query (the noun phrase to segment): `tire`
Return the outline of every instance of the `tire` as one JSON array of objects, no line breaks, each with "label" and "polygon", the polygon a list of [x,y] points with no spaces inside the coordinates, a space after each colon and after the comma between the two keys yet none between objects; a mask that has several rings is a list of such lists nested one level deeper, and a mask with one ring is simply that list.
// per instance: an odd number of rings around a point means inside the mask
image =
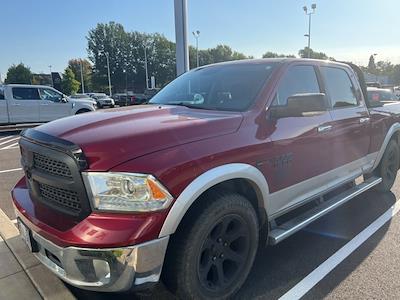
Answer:
[{"label": "tire", "polygon": [[381,192],[385,192],[390,191],[395,181],[398,169],[399,169],[400,157],[400,152],[398,144],[392,139],[387,146],[385,150],[384,154],[379,165],[373,172],[374,175],[382,178],[382,182],[373,188]]},{"label": "tire", "polygon": [[[259,232],[258,220],[255,210],[248,200],[239,194],[219,192],[220,193],[210,193],[199,201],[205,201],[200,208],[192,210],[184,220],[183,227],[171,241],[163,272],[163,280],[167,287],[181,299],[224,299],[230,297],[238,291],[246,279],[252,266],[258,246]],[[222,284],[222,278],[227,281]]]},{"label": "tire", "polygon": [[76,114],[76,115],[88,112],[90,112],[90,110],[86,109],[81,109],[77,111]]}]

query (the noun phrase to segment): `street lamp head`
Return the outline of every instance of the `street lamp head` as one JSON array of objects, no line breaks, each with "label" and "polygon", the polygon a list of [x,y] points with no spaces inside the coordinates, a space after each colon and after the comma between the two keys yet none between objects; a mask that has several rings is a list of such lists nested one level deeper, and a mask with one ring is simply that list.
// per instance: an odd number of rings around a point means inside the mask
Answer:
[{"label": "street lamp head", "polygon": [[314,10],[316,9],[316,4],[314,4],[316,3],[312,4],[311,8]]},{"label": "street lamp head", "polygon": [[198,30],[196,32],[198,36],[200,33],[200,31]]},{"label": "street lamp head", "polygon": [[303,6],[303,10],[304,10],[306,14],[308,10],[307,7],[308,6]]}]

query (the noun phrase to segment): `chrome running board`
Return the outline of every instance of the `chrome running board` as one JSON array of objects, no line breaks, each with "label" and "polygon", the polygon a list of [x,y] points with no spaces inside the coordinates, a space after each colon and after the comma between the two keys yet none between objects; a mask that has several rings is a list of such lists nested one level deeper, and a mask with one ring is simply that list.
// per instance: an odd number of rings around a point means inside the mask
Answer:
[{"label": "chrome running board", "polygon": [[336,208],[344,204],[353,198],[373,187],[378,184],[381,183],[382,179],[377,177],[371,177],[363,182],[331,198],[323,202],[316,207],[276,227],[271,230],[269,234],[268,239],[269,244],[273,245],[277,244],[285,239],[308,225]]}]

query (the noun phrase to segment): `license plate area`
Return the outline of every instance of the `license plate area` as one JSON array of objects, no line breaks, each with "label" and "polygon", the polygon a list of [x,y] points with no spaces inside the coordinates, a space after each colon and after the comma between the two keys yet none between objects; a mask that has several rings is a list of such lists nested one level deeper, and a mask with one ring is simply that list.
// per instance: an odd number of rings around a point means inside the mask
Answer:
[{"label": "license plate area", "polygon": [[32,234],[30,229],[19,219],[17,219],[17,222],[21,237],[24,241],[27,246],[31,252],[39,252],[38,245],[34,239],[32,238]]}]

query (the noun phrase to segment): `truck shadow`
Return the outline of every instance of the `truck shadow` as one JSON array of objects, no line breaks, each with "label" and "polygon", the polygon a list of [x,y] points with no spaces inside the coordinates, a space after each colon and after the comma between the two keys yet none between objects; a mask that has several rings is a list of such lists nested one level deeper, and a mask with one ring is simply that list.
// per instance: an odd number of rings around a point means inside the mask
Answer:
[{"label": "truck shadow", "polygon": [[[355,198],[343,206],[330,213],[293,236],[274,247],[260,248],[251,272],[244,285],[234,299],[253,299],[257,298],[278,299],[327,259],[390,208],[397,200],[392,192],[380,193],[369,191]],[[345,270],[331,280],[318,291],[318,298],[324,297],[331,291],[365,260],[384,237],[390,226],[390,221],[379,230],[362,247],[362,251],[357,251],[356,259],[346,266]],[[161,283],[154,290],[135,294],[119,294],[97,293],[80,290],[70,287],[77,298],[84,299],[176,299]]]}]

